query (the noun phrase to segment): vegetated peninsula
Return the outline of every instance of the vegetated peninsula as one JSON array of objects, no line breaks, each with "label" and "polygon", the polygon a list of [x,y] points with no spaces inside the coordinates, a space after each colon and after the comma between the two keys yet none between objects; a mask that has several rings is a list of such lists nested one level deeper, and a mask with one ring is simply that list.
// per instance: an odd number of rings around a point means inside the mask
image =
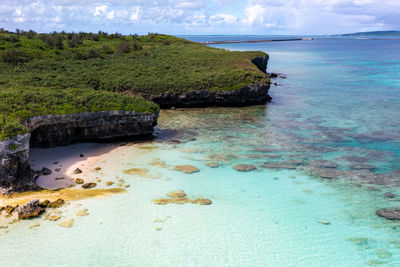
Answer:
[{"label": "vegetated peninsula", "polygon": [[344,34],[334,35],[337,36],[344,36],[351,37],[349,36],[356,37],[371,37],[369,36],[378,37],[400,37],[400,31],[370,31],[366,32],[360,32]]},{"label": "vegetated peninsula", "polygon": [[75,141],[126,137],[151,136],[158,117],[159,107],[234,106],[262,104],[270,100],[268,93],[270,81],[266,71],[269,56],[262,52],[234,52],[210,47],[172,36],[156,34],[123,36],[119,34],[95,33],[64,33],[38,34],[33,31],[18,31],[13,33],[0,29],[0,192],[5,193],[37,189],[34,180],[35,175],[28,164],[29,150],[30,146],[45,147],[68,144]]}]

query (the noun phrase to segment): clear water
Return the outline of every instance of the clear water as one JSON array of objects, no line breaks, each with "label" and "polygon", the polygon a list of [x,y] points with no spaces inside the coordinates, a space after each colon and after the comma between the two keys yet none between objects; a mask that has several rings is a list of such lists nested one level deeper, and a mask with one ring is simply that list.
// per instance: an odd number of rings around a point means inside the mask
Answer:
[{"label": "clear water", "polygon": [[[348,170],[352,164],[364,163],[375,166],[373,173],[392,174],[394,181],[400,166],[400,67],[399,40],[315,40],[294,42],[218,45],[218,47],[235,50],[263,50],[270,54],[269,71],[286,73],[288,79],[274,80],[282,86],[272,86],[270,93],[274,100],[265,107],[188,109],[162,112],[156,134],[158,138],[152,142],[127,146],[105,155],[96,165],[102,167],[102,174],[93,172],[88,175],[105,181],[123,178],[130,186],[125,194],[114,195],[108,198],[82,200],[66,206],[63,215],[67,218],[75,218],[74,226],[68,229],[60,227],[54,222],[37,219],[10,225],[8,233],[0,232],[0,266],[120,266],[363,266],[383,264],[389,266],[400,266],[400,223],[376,217],[375,211],[380,208],[398,206],[399,197],[390,199],[383,196],[385,192],[400,194],[398,186],[374,185],[374,179],[368,181],[352,177],[344,179],[324,180],[310,174],[306,165],[312,159],[327,159],[337,162],[340,170]],[[164,197],[168,191],[183,189],[190,198],[209,198],[214,202],[208,206],[190,204],[161,206],[152,204],[153,199]],[[188,164],[198,167],[200,172],[188,175],[168,168],[148,164],[155,159],[160,159],[170,166]],[[301,160],[303,165],[294,170],[262,168],[263,163]],[[147,168],[154,179],[126,174],[122,171],[131,168]],[[258,170],[245,173],[234,170],[232,166],[238,162],[256,165]],[[88,208],[90,215],[78,218],[73,214],[81,208]],[[206,167],[206,162],[218,162],[219,168]],[[42,225],[33,229],[27,227],[37,221]],[[322,224],[317,220],[328,220],[330,225]],[[180,144],[172,143],[171,139],[182,140]],[[203,37],[203,40],[211,40],[216,37]],[[274,155],[281,158],[262,157]]]}]

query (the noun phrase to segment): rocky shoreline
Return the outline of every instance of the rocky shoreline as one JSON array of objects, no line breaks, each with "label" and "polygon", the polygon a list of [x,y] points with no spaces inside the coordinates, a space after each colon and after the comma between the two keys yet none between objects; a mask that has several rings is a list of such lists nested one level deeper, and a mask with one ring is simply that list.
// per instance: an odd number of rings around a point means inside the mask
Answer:
[{"label": "rocky shoreline", "polygon": [[[139,113],[131,111],[101,111],[97,112],[86,112],[59,116],[51,115],[32,117],[22,122],[29,133],[23,135],[19,135],[0,142],[0,194],[6,194],[41,189],[34,183],[37,176],[31,169],[28,162],[30,147],[49,147],[72,144],[73,142],[118,139],[130,137],[139,138],[152,136],[154,126],[157,124],[158,113]],[[215,91],[203,90],[180,93],[169,92],[156,95],[142,95],[146,99],[159,104],[161,108],[180,107],[232,106],[243,106],[264,104],[272,99],[268,94],[270,83],[246,85],[238,90],[224,91]],[[252,62],[262,73],[267,73],[268,56],[252,58]]]}]

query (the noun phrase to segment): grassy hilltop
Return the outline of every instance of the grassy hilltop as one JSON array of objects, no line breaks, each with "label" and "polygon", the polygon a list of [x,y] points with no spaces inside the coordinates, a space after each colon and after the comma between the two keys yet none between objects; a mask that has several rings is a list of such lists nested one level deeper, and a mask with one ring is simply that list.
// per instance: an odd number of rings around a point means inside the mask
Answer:
[{"label": "grassy hilltop", "polygon": [[[268,82],[269,78],[250,62],[253,57],[266,55],[261,52],[233,52],[209,47],[171,36],[156,34],[123,36],[119,34],[94,33],[62,33],[38,34],[32,31],[12,33],[0,29],[0,141],[25,131],[19,123],[30,116],[52,114],[60,115],[85,111],[112,110],[134,110],[142,112],[156,112],[159,107],[137,96],[142,93],[149,94],[158,94],[164,92],[181,92],[204,89],[213,90],[235,90],[246,84],[263,83]],[[125,94],[114,94],[119,91]]]}]

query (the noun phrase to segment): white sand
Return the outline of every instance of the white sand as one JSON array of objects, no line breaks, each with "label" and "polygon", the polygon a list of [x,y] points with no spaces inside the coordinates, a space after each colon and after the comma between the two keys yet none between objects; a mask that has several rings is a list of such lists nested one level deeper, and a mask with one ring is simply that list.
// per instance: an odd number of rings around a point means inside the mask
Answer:
[{"label": "white sand", "polygon": [[[43,188],[52,190],[67,187],[71,185],[75,185],[74,178],[81,178],[85,180],[85,182],[93,182],[88,179],[88,173],[94,169],[97,162],[106,154],[116,149],[121,148],[118,143],[113,144],[95,143],[80,143],[67,146],[43,149],[41,148],[35,148],[31,149],[30,157],[29,161],[33,170],[40,170],[44,167],[49,168],[52,172],[52,174],[45,176],[41,176],[37,179],[36,183]],[[82,170],[82,174],[71,174],[77,168]],[[80,157],[80,153],[84,155],[84,157]],[[63,179],[56,180],[56,178],[65,178]],[[56,167],[60,169],[58,173]]]}]

